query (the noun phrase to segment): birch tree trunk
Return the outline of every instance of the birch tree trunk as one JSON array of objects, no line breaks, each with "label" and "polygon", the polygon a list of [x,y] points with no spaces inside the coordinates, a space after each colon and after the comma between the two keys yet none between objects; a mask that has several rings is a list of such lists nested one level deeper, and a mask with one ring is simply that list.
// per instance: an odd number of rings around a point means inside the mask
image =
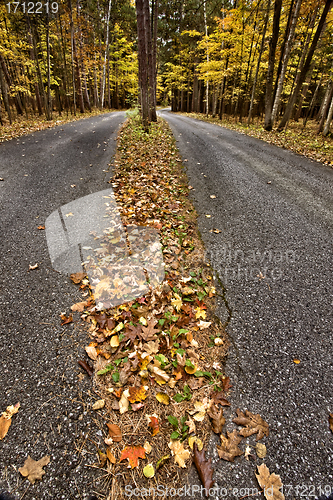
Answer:
[{"label": "birch tree trunk", "polygon": [[106,44],[104,56],[103,69],[102,83],[101,98],[101,106],[103,109],[104,101],[105,86],[106,74],[106,67],[107,55],[109,47],[109,25],[111,9],[111,4],[112,0],[109,0],[107,18],[107,23],[106,40]]},{"label": "birch tree trunk", "polygon": [[332,120],[333,114],[333,98],[332,98],[328,114],[325,124],[323,132],[324,137],[325,136],[327,136],[329,132],[330,126]]}]

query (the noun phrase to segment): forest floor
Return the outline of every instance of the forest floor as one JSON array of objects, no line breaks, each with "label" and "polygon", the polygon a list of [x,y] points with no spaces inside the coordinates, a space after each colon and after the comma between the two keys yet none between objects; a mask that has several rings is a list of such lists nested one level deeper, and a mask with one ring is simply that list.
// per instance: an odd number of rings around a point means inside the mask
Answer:
[{"label": "forest floor", "polygon": [[3,126],[0,125],[0,143],[38,131],[51,128],[55,126],[87,118],[105,113],[109,113],[117,110],[113,109],[105,109],[101,110],[97,108],[93,108],[91,112],[87,111],[84,113],[76,112],[76,115],[69,113],[63,112],[61,116],[54,111],[52,120],[46,120],[45,115],[39,116],[38,114],[26,116],[27,115],[19,116],[21,115],[14,116],[11,125],[8,120],[3,118]]},{"label": "forest floor", "polygon": [[298,122],[294,121],[290,121],[287,129],[278,133],[276,129],[269,132],[264,129],[262,121],[257,121],[248,126],[246,123],[242,123],[232,118],[224,117],[222,121],[217,117],[207,116],[201,113],[178,113],[180,114],[201,120],[245,134],[294,152],[325,164],[333,166],[333,135],[329,134],[326,138],[321,134],[316,133],[319,124],[314,120],[309,120],[304,128],[302,119]]}]

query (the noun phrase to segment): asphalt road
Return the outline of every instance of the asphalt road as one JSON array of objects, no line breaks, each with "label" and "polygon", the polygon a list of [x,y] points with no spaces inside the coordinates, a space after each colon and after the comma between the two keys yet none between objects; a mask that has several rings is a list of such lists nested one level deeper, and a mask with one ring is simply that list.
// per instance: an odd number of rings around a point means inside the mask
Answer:
[{"label": "asphalt road", "polygon": [[[93,483],[96,473],[94,469],[84,466],[97,461],[97,448],[102,439],[102,434],[92,419],[96,417],[89,409],[98,396],[92,392],[91,382],[78,366],[77,361],[83,358],[87,337],[79,324],[60,327],[60,313],[68,311],[72,304],[83,299],[67,277],[53,270],[49,257],[44,230],[37,229],[53,211],[75,199],[107,188],[109,164],[115,152],[117,132],[126,115],[121,112],[115,112],[70,123],[15,139],[0,145],[0,178],[5,178],[0,184],[0,347],[1,356],[0,385],[0,411],[20,401],[21,406],[4,440],[0,442],[0,493],[3,488],[26,500],[59,499],[85,499],[87,494],[99,488],[101,484]],[[32,485],[17,472],[29,454],[36,461],[46,455],[50,455],[50,463],[44,467],[45,473],[43,480]],[[37,263],[39,268],[28,272],[29,266]]]},{"label": "asphalt road", "polygon": [[[271,472],[281,476],[286,498],[314,498],[333,489],[333,433],[329,430],[328,417],[333,410],[332,268],[333,190],[333,169],[264,142],[220,127],[162,110],[161,116],[167,120],[173,131],[181,154],[186,163],[189,182],[193,187],[192,197],[199,216],[199,228],[210,260],[220,280],[219,313],[226,326],[231,342],[226,369],[233,385],[230,397],[231,408],[224,411],[227,421],[226,430],[230,431],[237,427],[232,421],[236,408],[260,414],[269,424],[270,435],[261,441],[268,447],[265,459],[237,457],[233,464],[218,459],[215,446],[217,439],[211,441],[209,449],[214,462],[215,478],[221,491],[212,498],[242,498],[258,486],[255,476],[256,466],[265,463]],[[251,453],[255,455],[255,436],[244,439],[240,446],[244,450],[247,443],[251,446]],[[218,234],[209,232],[214,228],[221,230]],[[192,482],[198,481],[193,473]]]}]

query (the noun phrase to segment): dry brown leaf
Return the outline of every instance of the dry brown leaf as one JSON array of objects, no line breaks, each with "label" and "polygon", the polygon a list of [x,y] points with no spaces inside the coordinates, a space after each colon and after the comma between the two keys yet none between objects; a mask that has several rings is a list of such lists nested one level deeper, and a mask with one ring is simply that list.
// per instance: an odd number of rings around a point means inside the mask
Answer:
[{"label": "dry brown leaf", "polygon": [[196,431],[196,426],[194,421],[190,416],[187,421],[184,423],[189,427],[188,432],[189,434],[197,432]]},{"label": "dry brown leaf", "polygon": [[257,466],[258,472],[260,474],[255,474],[259,484],[261,488],[263,488],[266,500],[284,500],[285,498],[283,494],[280,490],[281,487],[283,487],[280,476],[274,473],[270,474],[268,467],[264,464],[259,465],[261,466]]},{"label": "dry brown leaf", "polygon": [[38,263],[34,264],[36,265],[29,265],[29,271],[32,270],[38,269]]},{"label": "dry brown leaf", "polygon": [[333,432],[333,413],[330,413],[329,418],[329,426],[331,431]]},{"label": "dry brown leaf", "polygon": [[182,443],[178,440],[171,440],[168,445],[174,457],[175,461],[180,467],[184,468],[186,467],[185,460],[186,460],[190,457],[190,453],[189,450],[185,450]]},{"label": "dry brown leaf", "polygon": [[243,454],[243,452],[238,446],[242,439],[238,434],[237,429],[232,432],[227,432],[227,438],[222,434],[220,435],[221,441],[221,446],[217,445],[218,454],[220,458],[233,463],[235,457]]},{"label": "dry brown leaf", "polygon": [[89,302],[85,301],[83,302],[79,302],[71,306],[71,310],[75,312],[76,311],[80,312],[84,311],[84,310],[89,304]]},{"label": "dry brown leaf", "polygon": [[79,273],[74,273],[70,275],[70,279],[76,284],[78,284],[85,278],[86,274],[83,272],[77,272]]},{"label": "dry brown leaf", "polygon": [[95,346],[94,345],[90,345],[86,347],[85,346],[85,350],[90,358],[95,361],[97,360],[98,354]]},{"label": "dry brown leaf", "polygon": [[116,464],[117,461],[115,457],[112,453],[109,448],[107,448],[106,453],[108,459],[111,464]]},{"label": "dry brown leaf", "polygon": [[246,410],[243,414],[238,408],[236,411],[237,417],[233,419],[233,422],[239,425],[245,426],[245,428],[240,430],[240,435],[245,436],[243,437],[248,437],[254,434],[257,434],[257,441],[264,437],[264,435],[269,436],[269,427],[267,423],[262,418],[259,414],[254,415],[250,411]]},{"label": "dry brown leaf", "polygon": [[266,456],[267,452],[266,446],[263,444],[258,442],[257,444],[256,442],[256,453],[259,458],[264,458]]},{"label": "dry brown leaf", "polygon": [[120,442],[122,439],[122,434],[121,430],[119,426],[115,424],[107,423],[107,424],[109,431],[109,435],[115,443],[116,442]]},{"label": "dry brown leaf", "polygon": [[8,431],[11,424],[11,420],[12,416],[18,412],[20,405],[20,403],[16,403],[15,405],[8,406],[4,412],[2,414],[0,418],[0,440],[4,439]]},{"label": "dry brown leaf", "polygon": [[105,405],[105,400],[103,399],[99,400],[98,400],[93,404],[92,408],[93,410],[97,410],[102,409]]},{"label": "dry brown leaf", "polygon": [[129,403],[128,397],[129,395],[129,391],[127,390],[123,392],[119,401],[119,408],[120,414],[122,414],[128,411]]},{"label": "dry brown leaf", "polygon": [[61,321],[62,319],[61,326],[71,323],[72,321],[73,323],[73,318],[70,314],[68,317],[64,314],[61,314]]},{"label": "dry brown leaf", "polygon": [[210,457],[207,461],[206,459],[204,450],[200,451],[198,450],[197,443],[194,443],[193,449],[194,455],[193,454],[194,463],[197,469],[200,478],[203,485],[205,489],[206,496],[209,497],[209,491],[212,487],[214,482],[212,477],[213,475],[212,460]]},{"label": "dry brown leaf", "polygon": [[42,479],[42,476],[46,473],[42,468],[50,462],[50,456],[45,456],[38,461],[33,460],[29,455],[23,466],[24,467],[19,468],[19,472],[20,472],[22,476],[27,477],[31,484],[34,484],[36,480]]},{"label": "dry brown leaf", "polygon": [[147,327],[142,326],[142,331],[141,336],[143,340],[147,341],[151,340],[155,338],[155,334],[159,332],[159,330],[154,328],[157,323],[157,319],[153,318],[152,319],[148,321],[148,323]]},{"label": "dry brown leaf", "polygon": [[219,409],[217,405],[212,405],[208,413],[209,416],[211,420],[212,426],[214,433],[219,434],[223,433],[222,432],[223,427],[226,421],[223,415],[223,408]]}]

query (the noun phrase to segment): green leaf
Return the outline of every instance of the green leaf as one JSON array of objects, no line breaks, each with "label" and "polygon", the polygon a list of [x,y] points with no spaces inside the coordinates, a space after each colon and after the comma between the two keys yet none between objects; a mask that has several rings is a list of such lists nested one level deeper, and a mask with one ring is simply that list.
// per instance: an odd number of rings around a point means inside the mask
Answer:
[{"label": "green leaf", "polygon": [[180,348],[176,350],[176,353],[180,354],[182,357],[184,355],[185,351],[184,349]]},{"label": "green leaf", "polygon": [[165,319],[160,319],[159,321],[159,325],[162,326],[164,325],[165,321]]},{"label": "green leaf", "polygon": [[177,360],[173,360],[172,363],[172,364],[176,369],[178,365],[178,364]]},{"label": "green leaf", "polygon": [[188,359],[185,361],[185,365],[191,368],[194,368],[194,366],[192,362],[190,362],[192,361]]},{"label": "green leaf", "polygon": [[191,393],[190,389],[188,385],[184,385],[184,390],[183,388],[184,395],[189,396],[187,395],[191,395]]},{"label": "green leaf", "polygon": [[112,374],[112,378],[115,383],[118,383],[120,378],[119,372],[117,371]]},{"label": "green leaf", "polygon": [[120,366],[118,365],[122,362],[122,358],[117,358],[119,359],[114,360],[114,364],[117,366]]},{"label": "green leaf", "polygon": [[205,376],[209,378],[212,378],[213,376],[211,372],[205,371],[203,372],[204,376]]},{"label": "green leaf", "polygon": [[178,393],[177,394],[173,396],[173,398],[177,403],[178,401],[178,403],[183,401],[185,398],[182,394]]},{"label": "green leaf", "polygon": [[120,333],[118,337],[120,342],[121,341],[124,339],[125,336],[122,332],[121,335]]},{"label": "green leaf", "polygon": [[196,273],[192,271],[193,272],[188,273],[193,277],[197,276],[196,275]]},{"label": "green leaf", "polygon": [[180,329],[179,331],[179,335],[189,333],[189,331],[185,329]]},{"label": "green leaf", "polygon": [[174,431],[171,435],[170,438],[173,440],[175,440],[179,438],[180,434],[178,431]]},{"label": "green leaf", "polygon": [[167,418],[169,422],[173,427],[177,429],[178,427],[178,419],[176,417],[172,416],[168,416]]},{"label": "green leaf", "polygon": [[194,376],[198,377],[202,377],[204,376],[204,372],[199,370],[197,370],[194,374]]},{"label": "green leaf", "polygon": [[99,370],[97,373],[97,375],[103,375],[109,372],[114,369],[113,365],[109,364],[111,365],[107,365],[104,369]]}]

